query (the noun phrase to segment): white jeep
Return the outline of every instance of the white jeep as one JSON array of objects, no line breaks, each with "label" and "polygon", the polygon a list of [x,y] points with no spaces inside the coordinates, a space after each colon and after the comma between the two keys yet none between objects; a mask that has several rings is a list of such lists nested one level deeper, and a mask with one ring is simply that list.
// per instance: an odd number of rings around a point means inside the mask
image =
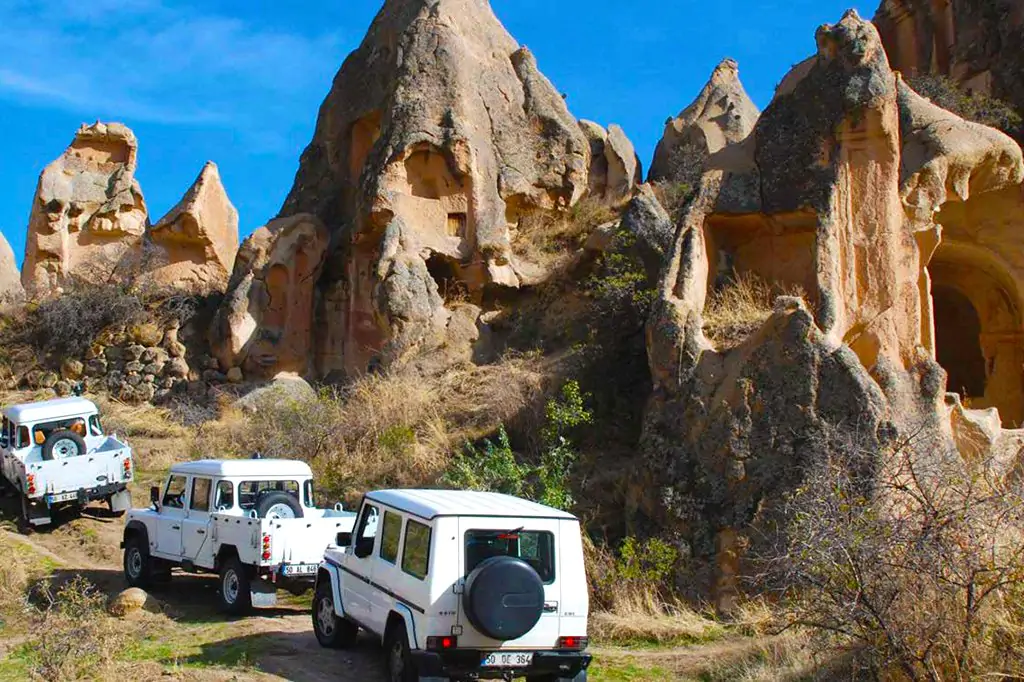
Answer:
[{"label": "white jeep", "polygon": [[93,500],[106,500],[112,513],[121,514],[132,505],[127,485],[133,478],[132,450],[115,436],[105,435],[99,419],[99,410],[93,402],[79,396],[4,407],[0,430],[0,452],[3,476],[21,497],[22,521],[27,527],[52,523],[51,509],[63,505],[84,506]]},{"label": "white jeep", "polygon": [[340,648],[353,644],[360,627],[383,641],[389,673],[392,682],[410,682],[432,678],[465,680],[526,678],[529,682],[585,681],[591,657],[586,652],[589,601],[579,520],[565,512],[502,494],[462,491],[394,490],[369,493],[362,502],[360,516],[349,547],[328,547],[318,573],[313,606],[314,633],[322,646]]},{"label": "white jeep", "polygon": [[174,465],[163,487],[151,488],[152,507],[129,512],[122,542],[125,578],[131,586],[146,588],[154,582],[169,580],[172,567],[179,567],[188,572],[219,572],[221,605],[229,614],[244,615],[253,607],[276,606],[276,591],[279,586],[299,595],[313,585],[318,566],[328,545],[348,542],[357,515],[336,505],[334,509],[317,509],[314,504],[313,475],[308,465],[300,461],[269,459],[205,460]]}]

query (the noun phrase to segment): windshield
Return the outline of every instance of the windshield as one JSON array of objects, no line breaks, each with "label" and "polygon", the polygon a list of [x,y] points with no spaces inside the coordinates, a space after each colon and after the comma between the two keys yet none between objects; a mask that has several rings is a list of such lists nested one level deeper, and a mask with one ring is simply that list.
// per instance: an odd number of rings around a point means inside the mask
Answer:
[{"label": "windshield", "polygon": [[517,529],[504,531],[498,530],[471,530],[466,533],[466,574],[470,573],[478,564],[490,558],[498,556],[507,556],[520,559],[534,568],[545,584],[553,583],[555,576],[554,537],[551,532]]}]

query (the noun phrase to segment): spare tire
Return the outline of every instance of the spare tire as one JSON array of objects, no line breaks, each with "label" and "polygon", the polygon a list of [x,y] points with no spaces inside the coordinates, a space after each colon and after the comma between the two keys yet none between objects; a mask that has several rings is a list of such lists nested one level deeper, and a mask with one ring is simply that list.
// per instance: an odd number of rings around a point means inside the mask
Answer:
[{"label": "spare tire", "polygon": [[44,442],[42,448],[42,459],[47,460],[60,460],[80,456],[86,452],[86,444],[83,437],[71,430],[58,430],[51,433]]},{"label": "spare tire", "polygon": [[517,639],[531,631],[541,619],[544,603],[544,585],[538,573],[524,561],[512,557],[500,556],[490,558],[480,563],[467,577],[464,588],[463,607],[469,621],[480,633],[495,640],[506,641]]},{"label": "spare tire", "polygon": [[296,498],[289,493],[278,491],[269,491],[263,493],[258,497],[255,508],[259,518],[303,518],[303,513],[301,506]]}]

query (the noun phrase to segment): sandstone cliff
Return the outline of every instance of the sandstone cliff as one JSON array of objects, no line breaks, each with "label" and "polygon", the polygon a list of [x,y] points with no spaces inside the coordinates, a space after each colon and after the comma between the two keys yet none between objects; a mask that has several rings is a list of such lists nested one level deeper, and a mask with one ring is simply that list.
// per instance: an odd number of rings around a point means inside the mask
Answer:
[{"label": "sandstone cliff", "polygon": [[[945,397],[946,374],[934,358],[937,338],[959,322],[945,317],[936,327],[929,262],[943,237],[935,215],[947,201],[989,198],[1002,191],[1017,192],[1022,166],[1019,150],[1003,134],[962,121],[918,98],[891,70],[876,29],[851,11],[838,24],[818,30],[818,54],[793,69],[746,139],[734,139],[706,157],[698,193],[679,226],[648,329],[648,354],[656,389],[648,411],[643,447],[652,479],[660,482],[655,508],[690,544],[695,573],[715,589],[719,605],[728,609],[745,555],[759,540],[752,528],[769,523],[776,504],[838,440],[879,453],[894,436],[921,429],[939,441],[965,443],[964,432],[985,432],[992,447],[1003,437],[989,414],[963,408],[955,396]],[[769,320],[736,348],[717,348],[704,334],[704,308],[710,291],[743,275],[806,291],[806,301],[780,297]],[[1020,362],[1010,372],[1020,385]]]},{"label": "sandstone cliff", "polygon": [[[562,96],[540,72],[534,56],[506,32],[485,0],[387,0],[359,48],[345,60],[321,109],[314,137],[302,156],[295,182],[280,216],[308,214],[320,219],[332,236],[319,284],[314,363],[321,376],[337,371],[353,374],[402,361],[416,352],[443,346],[452,333],[455,294],[478,304],[496,291],[515,289],[544,277],[543,270],[513,253],[512,244],[520,227],[536,213],[568,210],[589,192],[611,203],[628,198],[639,171],[632,147],[616,126],[588,138],[568,110]],[[588,181],[592,161],[604,171],[600,179]],[[240,359],[223,350],[222,357],[234,364]],[[592,160],[592,143],[603,159]]]},{"label": "sandstone cliff", "polygon": [[883,0],[874,18],[894,69],[901,71],[907,78],[921,74],[935,74],[950,77],[971,91],[995,96],[1012,104],[1019,113],[1024,113],[1024,57],[1019,46],[1024,45],[1024,5],[1013,0]]},{"label": "sandstone cliff", "polygon": [[0,232],[0,299],[6,296],[15,295],[23,291],[20,279],[20,272],[18,268],[12,248],[4,235]]},{"label": "sandstone cliff", "polygon": [[72,277],[83,277],[92,281],[107,281],[130,268],[131,253],[140,246],[147,224],[147,210],[139,183],[135,180],[137,141],[131,130],[119,123],[97,123],[79,128],[70,147],[43,171],[32,205],[21,281],[29,292],[50,290]]}]

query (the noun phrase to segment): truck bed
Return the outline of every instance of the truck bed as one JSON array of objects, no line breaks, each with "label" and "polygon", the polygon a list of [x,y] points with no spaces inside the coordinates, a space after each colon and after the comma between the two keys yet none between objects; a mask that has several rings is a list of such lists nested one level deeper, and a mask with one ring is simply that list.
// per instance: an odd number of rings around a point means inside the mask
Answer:
[{"label": "truck bed", "polygon": [[[356,519],[355,512],[314,509],[303,509],[304,517],[295,519],[260,519],[222,513],[211,514],[212,537],[216,545],[230,544],[236,546],[243,562],[265,567],[282,567],[282,572],[291,576],[288,566],[314,567],[319,564],[327,547],[338,543],[339,535],[351,533]],[[262,540],[265,534],[271,537],[270,558],[264,559],[262,555]]]}]

